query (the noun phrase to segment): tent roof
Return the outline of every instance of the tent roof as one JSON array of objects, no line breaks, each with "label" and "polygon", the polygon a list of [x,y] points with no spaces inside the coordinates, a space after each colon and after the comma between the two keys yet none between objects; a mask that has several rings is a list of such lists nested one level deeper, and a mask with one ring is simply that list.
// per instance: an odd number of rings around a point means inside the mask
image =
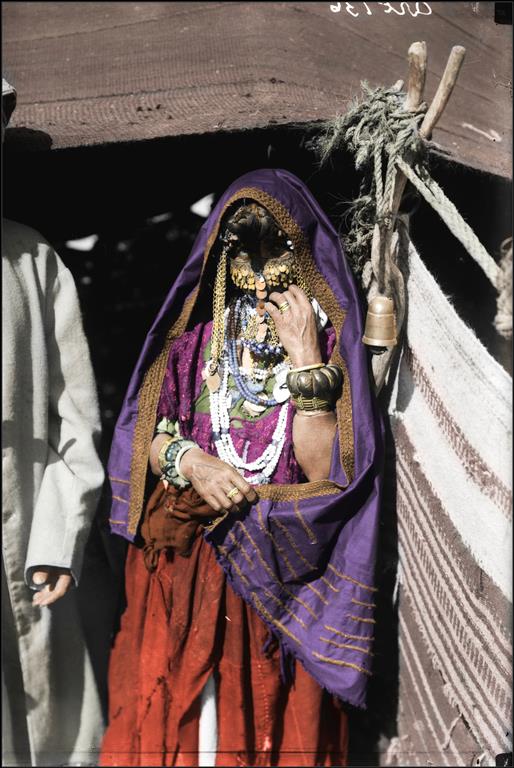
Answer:
[{"label": "tent roof", "polygon": [[[341,12],[332,13],[329,2],[175,2],[3,2],[3,73],[18,91],[18,104],[10,125],[48,133],[53,149],[294,123],[298,124],[328,118],[344,111],[349,99],[360,94],[360,81],[389,86],[406,75],[408,46],[417,39],[428,42],[427,100],[433,97],[452,45],[463,45],[468,50],[456,89],[432,139],[454,159],[468,166],[511,177],[512,120],[511,116],[512,28],[494,23],[494,3],[368,3],[341,3]],[[411,9],[432,14],[413,17],[406,7]]]}]

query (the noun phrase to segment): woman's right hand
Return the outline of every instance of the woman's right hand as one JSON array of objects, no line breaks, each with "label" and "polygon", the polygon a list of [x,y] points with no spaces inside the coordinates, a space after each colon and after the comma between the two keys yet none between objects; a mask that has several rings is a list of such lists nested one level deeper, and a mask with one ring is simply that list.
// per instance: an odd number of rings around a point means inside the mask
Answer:
[{"label": "woman's right hand", "polygon": [[[216,512],[237,511],[247,502],[251,504],[256,502],[258,498],[256,491],[242,476],[238,471],[218,458],[205,453],[202,449],[196,447],[188,450],[183,456],[180,462],[180,472],[190,481],[197,492]],[[235,487],[239,492],[230,498],[226,495]]]}]

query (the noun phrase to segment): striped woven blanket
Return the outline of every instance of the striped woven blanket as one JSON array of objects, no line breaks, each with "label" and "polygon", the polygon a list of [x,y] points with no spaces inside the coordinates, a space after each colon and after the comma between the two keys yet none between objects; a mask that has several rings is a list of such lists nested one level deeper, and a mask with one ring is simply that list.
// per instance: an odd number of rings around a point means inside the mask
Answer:
[{"label": "striped woven blanket", "polygon": [[404,348],[393,386],[389,408],[396,454],[399,573],[399,641],[400,663],[398,734],[381,760],[385,765],[495,766],[495,755],[511,751],[512,659],[512,550],[511,541],[512,505],[511,404],[512,381],[456,313],[412,247],[409,254],[408,311]]}]

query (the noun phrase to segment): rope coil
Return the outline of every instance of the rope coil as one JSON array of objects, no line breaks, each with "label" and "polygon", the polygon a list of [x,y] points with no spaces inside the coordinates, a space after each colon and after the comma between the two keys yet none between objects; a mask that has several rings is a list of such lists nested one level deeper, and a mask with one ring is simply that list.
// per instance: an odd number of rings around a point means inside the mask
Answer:
[{"label": "rope coil", "polygon": [[426,102],[421,104],[415,111],[408,112],[403,109],[405,94],[395,88],[372,88],[365,82],[361,82],[364,101],[355,100],[345,114],[328,122],[324,133],[311,142],[311,146],[319,155],[322,165],[338,147],[346,147],[354,156],[355,169],[364,174],[358,196],[350,207],[347,215],[351,217],[351,224],[347,235],[344,239],[345,251],[355,274],[360,277],[369,256],[374,227],[378,223],[384,233],[393,229],[395,221],[392,211],[396,174],[396,159],[403,158],[424,169],[427,161],[427,151],[426,144],[419,135],[419,128],[427,108]]},{"label": "rope coil", "polygon": [[370,259],[370,248],[375,225],[379,224],[381,245],[378,269],[375,274],[380,290],[390,294],[392,286],[384,285],[384,279],[390,272],[385,262],[391,258],[388,245],[398,217],[392,212],[397,171],[403,173],[414,187],[433,208],[483,271],[493,285],[500,291],[500,268],[481,243],[474,232],[430,175],[428,169],[428,144],[418,131],[427,109],[426,103],[422,103],[412,112],[404,110],[405,94],[395,88],[372,88],[364,81],[361,85],[364,96],[362,101],[354,101],[347,113],[328,123],[324,134],[310,144],[318,152],[322,165],[334,150],[343,145],[354,155],[355,169],[364,173],[358,197],[348,211],[352,218],[350,228],[344,242],[346,252],[356,276],[369,278],[369,270],[364,267]]}]

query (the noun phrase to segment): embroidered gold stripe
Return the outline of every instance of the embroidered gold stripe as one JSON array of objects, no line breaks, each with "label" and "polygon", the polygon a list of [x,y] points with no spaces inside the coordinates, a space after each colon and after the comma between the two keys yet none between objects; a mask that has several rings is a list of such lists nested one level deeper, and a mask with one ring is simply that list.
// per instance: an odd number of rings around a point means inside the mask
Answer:
[{"label": "embroidered gold stripe", "polygon": [[376,604],[372,603],[368,603],[366,602],[360,601],[352,597],[351,600],[352,603],[371,609],[376,608]]},{"label": "embroidered gold stripe", "polygon": [[312,544],[317,544],[317,539],[314,533],[308,525],[300,511],[299,506],[298,500],[295,500],[294,505],[294,512],[296,516],[299,520],[306,533],[310,540]]},{"label": "embroidered gold stripe", "polygon": [[284,610],[293,618],[304,628],[306,629],[306,626],[302,619],[295,614],[291,609],[276,596],[271,592],[267,589],[264,589],[265,594]]},{"label": "embroidered gold stripe", "polygon": [[320,636],[320,640],[327,643],[335,646],[342,649],[349,649],[358,651],[374,657],[374,653],[368,649],[357,646],[350,644],[339,643],[336,641]]},{"label": "embroidered gold stripe", "polygon": [[358,622],[369,623],[375,624],[376,622],[374,619],[364,618],[359,617],[351,615],[352,614],[347,613],[346,615],[351,619]]},{"label": "embroidered gold stripe", "polygon": [[[275,547],[282,557],[292,577],[300,581],[298,574],[290,562],[283,548],[276,540],[272,533],[265,527],[263,517],[262,510],[259,504],[257,504],[258,516],[260,526],[263,531],[270,539]],[[325,605],[329,605],[326,599],[317,589],[307,582],[301,582],[305,586],[311,590]]]},{"label": "embroidered gold stripe", "polygon": [[231,530],[228,534],[231,541],[240,551],[251,569],[254,569],[254,564],[252,560],[243,546],[237,539]]},{"label": "embroidered gold stripe", "polygon": [[329,604],[327,599],[310,583],[309,582],[305,582],[305,586],[309,588],[313,593],[317,595],[320,600],[326,605],[328,605]]},{"label": "embroidered gold stripe", "polygon": [[292,639],[301,646],[301,641],[284,625],[270,614],[255,593],[256,592],[252,592],[252,598],[257,609],[266,619],[274,624],[285,634]]},{"label": "embroidered gold stripe", "polygon": [[130,485],[130,481],[109,476],[109,479],[114,482]]},{"label": "embroidered gold stripe", "polygon": [[285,525],[275,516],[273,519],[274,524],[281,530],[287,539],[290,545],[297,555],[306,566],[312,570],[318,570],[317,566],[315,566],[308,561],[301,552],[297,546],[292,536]]},{"label": "embroidered gold stripe", "polygon": [[324,662],[329,663],[336,665],[345,666],[353,668],[360,672],[371,676],[372,674],[371,672],[353,663],[347,662],[340,660],[328,658],[312,650],[312,655]]},{"label": "embroidered gold stripe", "polygon": [[324,625],[324,628],[328,630],[344,637],[348,639],[361,641],[374,642],[374,638],[371,636],[366,636],[349,634],[341,631],[329,625]]},{"label": "embroidered gold stripe", "polygon": [[288,558],[283,548],[275,539],[272,533],[266,527],[264,523],[261,505],[257,503],[256,508],[258,512],[258,519],[260,527],[263,532],[271,541],[276,550],[280,553],[291,575],[294,579],[298,579],[298,575],[296,571],[293,567]]},{"label": "embroidered gold stripe", "polygon": [[126,504],[130,503],[126,500],[118,496],[114,495],[113,494],[112,498],[121,502],[125,504]]},{"label": "embroidered gold stripe", "polygon": [[325,576],[322,576],[321,579],[331,590],[337,593],[340,592],[340,589],[335,587],[333,584],[331,584]]},{"label": "embroidered gold stripe", "polygon": [[118,521],[111,518],[108,519],[109,523],[117,525],[124,525],[127,524],[123,521]]},{"label": "embroidered gold stripe", "polygon": [[295,595],[282,584],[276,576],[264,558],[259,548],[255,542],[242,521],[238,520],[236,522],[242,529],[244,533],[250,541],[255,550],[260,561],[268,574],[274,582],[278,584],[282,591],[305,608],[314,619],[318,621],[319,617],[311,608],[311,607],[300,598]]},{"label": "embroidered gold stripe", "polygon": [[205,530],[210,531],[214,530],[214,528],[226,519],[226,518],[229,514],[229,510],[225,510],[225,511],[213,520],[209,525],[205,525]]},{"label": "embroidered gold stripe", "polygon": [[369,591],[376,592],[378,591],[378,588],[367,585],[349,576],[338,571],[335,567],[328,563],[328,568],[338,576],[338,577],[351,582],[364,589]]},{"label": "embroidered gold stripe", "polygon": [[286,485],[274,484],[263,485],[259,486],[259,498],[278,502],[284,502],[338,494],[348,486],[329,480],[320,480],[316,481]]},{"label": "embroidered gold stripe", "polygon": [[218,549],[224,557],[228,560],[230,564],[234,569],[239,577],[248,588],[249,582],[246,576],[244,575],[239,566],[229,553],[228,555],[227,549],[223,546],[219,546]]}]

